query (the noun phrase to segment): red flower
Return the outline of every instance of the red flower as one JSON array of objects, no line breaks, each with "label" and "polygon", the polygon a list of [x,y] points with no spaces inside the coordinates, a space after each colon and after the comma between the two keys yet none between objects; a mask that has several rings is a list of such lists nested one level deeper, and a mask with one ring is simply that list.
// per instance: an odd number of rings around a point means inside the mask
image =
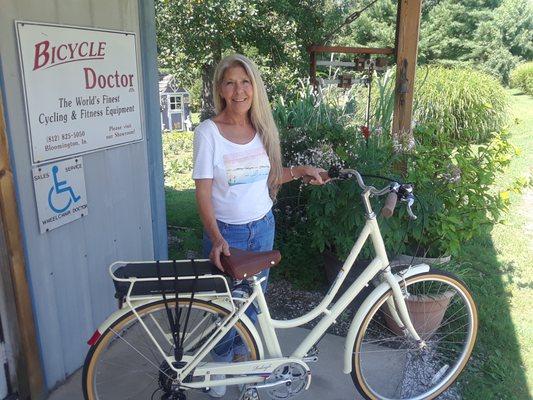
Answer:
[{"label": "red flower", "polygon": [[368,140],[368,139],[370,135],[370,130],[368,126],[364,126],[364,125],[360,127],[360,130],[365,139]]}]

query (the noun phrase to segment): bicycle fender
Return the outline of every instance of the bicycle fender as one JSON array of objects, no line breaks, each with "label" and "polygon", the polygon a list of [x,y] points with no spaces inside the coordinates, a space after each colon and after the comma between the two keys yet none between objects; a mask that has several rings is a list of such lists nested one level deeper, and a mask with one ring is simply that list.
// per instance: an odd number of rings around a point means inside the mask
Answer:
[{"label": "bicycle fender", "polygon": [[[124,304],[122,308],[115,311],[111,314],[101,323],[97,329],[93,334],[90,340],[89,338],[88,344],[92,346],[96,343],[99,337],[116,321],[128,313],[132,310],[127,304]],[[135,308],[137,308],[146,304],[153,302],[153,298],[152,300],[136,301],[132,302]]]},{"label": "bicycle fender", "polygon": [[[365,315],[369,312],[371,308],[374,304],[390,287],[385,281],[379,285],[368,295],[359,308],[350,326],[346,339],[344,349],[344,364],[343,371],[346,375],[352,372],[352,356],[355,339],[357,333]],[[424,273],[430,271],[430,266],[426,264],[419,264],[414,266],[402,277],[396,274],[394,275],[398,282],[399,282],[406,278]]]},{"label": "bicycle fender", "polygon": [[[115,311],[107,317],[107,319],[101,324],[88,342],[92,346],[103,333],[116,321],[128,313],[132,310],[126,303],[122,308]],[[264,347],[260,335],[252,322],[245,313],[240,319],[250,332],[257,344],[259,359],[264,359]],[[212,302],[229,312],[232,312],[230,305],[226,301],[222,300],[213,300]],[[154,302],[153,298],[152,299],[131,302],[135,309]]]},{"label": "bicycle fender", "polygon": [[[255,326],[246,314],[243,314],[240,318],[245,326],[249,331],[257,344],[258,350],[259,359],[264,359],[264,349],[262,341],[260,336]],[[216,299],[211,302],[223,308],[229,312],[231,312],[231,308],[229,304],[223,299]]]}]

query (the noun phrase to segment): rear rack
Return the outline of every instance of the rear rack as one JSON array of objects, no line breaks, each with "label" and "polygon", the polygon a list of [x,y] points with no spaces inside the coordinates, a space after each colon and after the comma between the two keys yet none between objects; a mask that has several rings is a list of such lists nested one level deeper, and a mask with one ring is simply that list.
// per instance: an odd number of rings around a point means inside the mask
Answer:
[{"label": "rear rack", "polygon": [[[117,261],[110,265],[109,271],[116,290],[115,296],[119,299],[120,303],[132,301],[154,300],[161,298],[164,291],[168,298],[174,298],[174,285],[176,278],[173,271],[168,271],[168,266],[176,266],[180,272],[178,278],[179,298],[190,298],[194,282],[197,280],[195,291],[195,298],[209,298],[226,297],[230,299],[233,282],[231,278],[225,276],[205,258],[197,260],[171,260],[159,261],[160,268],[167,269],[161,273],[161,279],[157,274],[157,261]],[[192,266],[193,261],[198,269],[198,277],[192,272]],[[160,284],[164,283],[163,289]]]}]

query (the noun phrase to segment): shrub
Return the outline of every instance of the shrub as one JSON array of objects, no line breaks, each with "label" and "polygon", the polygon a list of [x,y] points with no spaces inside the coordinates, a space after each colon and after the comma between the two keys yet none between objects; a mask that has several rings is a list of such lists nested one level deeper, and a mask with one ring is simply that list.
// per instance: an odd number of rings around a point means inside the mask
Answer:
[{"label": "shrub", "polygon": [[[484,145],[473,145],[446,140],[432,128],[419,127],[415,134],[419,141],[413,152],[405,156],[409,172],[403,180],[414,184],[417,201],[413,208],[419,218],[415,221],[408,220],[405,207],[400,202],[394,217],[388,220],[380,219],[380,226],[390,258],[404,252],[433,257],[457,254],[462,243],[472,239],[489,224],[493,224],[506,209],[509,196],[491,189],[496,177],[510,161],[513,150],[506,133],[494,134]],[[309,188],[308,207],[308,229],[312,247],[320,251],[330,248],[342,259],[347,256],[364,222],[364,210],[359,196],[361,192],[355,181],[338,181],[323,187]],[[366,145],[360,146],[358,160],[346,166],[354,167],[364,174],[395,178],[394,159],[390,142],[381,138],[375,138]],[[387,182],[365,177],[365,183],[380,187],[385,186]],[[371,204],[379,219],[380,202],[374,199]],[[372,255],[369,245],[362,253],[363,258]]]},{"label": "shrub", "polygon": [[[358,234],[365,222],[365,212],[360,197],[361,191],[355,180],[335,181],[323,187],[307,187],[309,194],[307,210],[308,214],[308,228],[311,246],[321,252],[328,249],[342,259],[346,257],[351,249]],[[368,141],[360,134],[354,137],[354,153],[342,160],[342,167],[347,168],[353,168],[364,174],[389,177],[394,177],[392,172],[395,159],[392,149],[392,142],[388,136],[376,134],[369,136]],[[392,242],[401,243],[400,233],[393,224],[382,225],[382,232],[385,237],[390,237]],[[364,182],[380,188],[388,183],[378,178],[366,177]],[[369,246],[362,251],[363,258],[371,255]],[[379,210],[379,205],[372,199],[375,210]]]},{"label": "shrub", "polygon": [[[311,164],[327,168],[332,165],[354,168],[365,174],[397,178],[394,167],[399,160],[406,163],[408,171],[403,181],[412,182],[419,200],[413,208],[420,218],[415,221],[408,220],[405,208],[400,203],[395,218],[379,221],[383,236],[391,257],[403,252],[420,255],[437,256],[457,253],[461,244],[475,236],[488,224],[493,224],[507,207],[508,197],[491,189],[495,178],[509,162],[513,149],[501,127],[505,119],[506,93],[497,82],[482,73],[463,69],[432,68],[427,78],[420,74],[419,116],[424,115],[426,123],[418,125],[415,131],[416,147],[410,154],[395,156],[388,131],[393,79],[380,78],[378,91],[374,91],[373,106],[374,115],[368,139],[360,129],[364,119],[365,95],[358,102],[359,91],[346,92],[344,97],[333,90],[316,95],[309,89],[301,92],[299,99],[288,103],[278,102],[274,112],[280,131],[283,155],[287,165]],[[364,212],[360,197],[360,189],[354,181],[335,181],[323,187],[284,185],[275,208],[278,226],[277,245],[287,257],[279,273],[284,278],[306,287],[314,286],[323,278],[322,261],[318,254],[326,249],[332,250],[341,260],[346,257],[364,223]],[[380,188],[387,182],[374,177],[365,178],[366,183]],[[362,251],[361,257],[372,256],[371,245]],[[373,207],[379,217],[380,203],[374,199]],[[480,94],[497,98],[483,99]]]},{"label": "shrub", "polygon": [[[292,100],[286,101],[282,97],[274,104],[273,113],[280,132],[283,159],[286,165],[294,165],[309,164],[325,168],[353,158],[354,153],[355,139],[358,134],[357,122],[362,114],[363,106],[359,107],[354,94],[356,88],[345,91],[329,88],[319,93],[314,93],[313,89],[304,82],[300,82],[300,90],[297,95],[291,94]],[[317,257],[319,252],[317,247],[309,248],[308,241],[308,227],[307,209],[310,189],[295,183],[283,185],[274,208],[276,219],[276,246],[284,255],[280,268],[276,269],[275,275],[290,280],[297,285],[304,288],[315,288],[324,280],[321,257]]]},{"label": "shrub", "polygon": [[519,89],[528,94],[533,96],[533,62],[528,62],[520,65],[515,68],[511,73],[510,81],[511,87]]},{"label": "shrub", "polygon": [[507,117],[508,95],[496,78],[475,70],[467,68],[447,68],[436,66],[429,66],[425,72],[422,68],[418,71],[415,86],[415,106],[414,119],[421,125],[432,125],[438,128],[440,134],[447,136],[454,140],[469,143],[483,143],[489,140],[494,132],[500,132],[506,123]]},{"label": "shrub", "polygon": [[457,254],[462,244],[480,234],[487,226],[495,223],[508,206],[508,196],[505,191],[499,192],[492,187],[498,174],[502,172],[509,163],[514,150],[508,139],[508,135],[505,131],[491,135],[486,144],[472,145],[443,138],[433,127],[420,127],[414,131],[418,143],[412,154],[407,155],[408,173],[406,180],[415,184],[415,192],[418,198],[416,208],[419,218],[408,233],[405,244],[408,251],[413,252],[418,248],[418,255],[427,255],[433,257]]},{"label": "shrub", "polygon": [[163,133],[163,161],[165,185],[173,188],[177,190],[188,189],[194,188],[194,182],[191,177],[192,165],[193,139],[193,132],[186,132],[172,131]]}]

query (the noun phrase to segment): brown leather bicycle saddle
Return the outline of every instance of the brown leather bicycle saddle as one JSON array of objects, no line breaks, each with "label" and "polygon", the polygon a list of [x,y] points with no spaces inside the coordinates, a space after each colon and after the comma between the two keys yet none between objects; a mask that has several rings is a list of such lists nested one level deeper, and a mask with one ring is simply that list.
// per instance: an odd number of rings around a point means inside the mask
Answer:
[{"label": "brown leather bicycle saddle", "polygon": [[226,273],[236,279],[242,279],[250,277],[266,269],[270,268],[279,264],[281,257],[280,251],[276,250],[261,252],[255,252],[242,250],[235,248],[230,248],[230,256],[221,255],[221,263]]}]

